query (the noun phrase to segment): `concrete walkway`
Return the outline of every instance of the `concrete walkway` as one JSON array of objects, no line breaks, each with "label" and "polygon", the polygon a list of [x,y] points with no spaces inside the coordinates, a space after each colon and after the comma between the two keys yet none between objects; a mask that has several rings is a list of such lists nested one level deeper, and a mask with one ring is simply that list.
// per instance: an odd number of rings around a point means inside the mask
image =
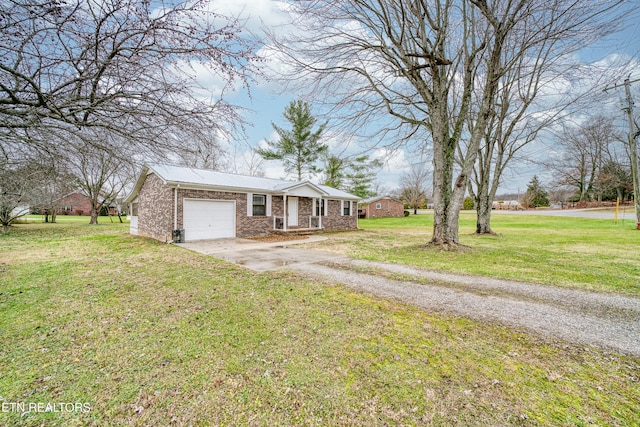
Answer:
[{"label": "concrete walkway", "polygon": [[250,269],[259,272],[291,267],[302,264],[317,263],[335,261],[346,258],[338,254],[316,250],[305,249],[298,246],[304,243],[312,243],[326,240],[326,237],[315,235],[298,240],[271,242],[265,242],[248,239],[222,239],[184,243],[177,244],[181,247],[215,257]]}]

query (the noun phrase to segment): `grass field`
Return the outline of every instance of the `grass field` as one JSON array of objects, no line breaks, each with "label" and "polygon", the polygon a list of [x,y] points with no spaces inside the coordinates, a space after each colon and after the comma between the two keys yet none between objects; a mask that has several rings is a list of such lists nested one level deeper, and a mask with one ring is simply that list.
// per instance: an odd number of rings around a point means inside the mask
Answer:
[{"label": "grass field", "polygon": [[605,220],[527,215],[495,215],[492,222],[496,235],[479,236],[475,234],[475,215],[464,211],[461,218],[460,243],[466,247],[458,253],[440,251],[424,247],[432,235],[432,215],[420,215],[403,218],[392,218],[360,220],[361,231],[337,234],[327,242],[315,245],[320,248],[343,253],[358,258],[404,264],[436,270],[473,274],[592,290],[618,292],[640,296],[640,233],[634,221],[628,220],[614,224],[612,220]]},{"label": "grass field", "polygon": [[[93,225],[63,223],[19,225],[0,240],[0,425],[9,426],[312,425],[465,425],[568,425],[629,426],[640,425],[640,360],[540,339],[512,329],[429,313],[394,302],[352,292],[339,286],[324,286],[289,272],[256,273],[172,246],[128,236],[126,224]],[[362,223],[366,229],[355,237],[387,236],[389,227],[398,229],[398,240],[387,237],[392,256],[407,259],[405,245],[417,247],[427,235],[410,240],[412,218],[403,226],[382,221]],[[511,232],[525,239],[543,226],[519,226],[510,218],[499,229],[506,237],[481,239],[465,234],[462,240],[482,254],[492,242],[512,241]],[[85,404],[89,411],[19,413],[12,404],[76,403]],[[442,254],[463,265],[453,254]],[[370,250],[380,258],[382,250]]]},{"label": "grass field", "polygon": [[[90,220],[90,216],[64,215],[56,215],[56,223],[81,223],[88,224]],[[30,214],[22,217],[21,216],[17,223],[44,223],[45,215],[36,215]],[[99,216],[98,219],[99,224],[106,223],[114,223],[119,222],[117,215],[112,217],[106,216]],[[127,218],[122,216],[124,222]]]}]

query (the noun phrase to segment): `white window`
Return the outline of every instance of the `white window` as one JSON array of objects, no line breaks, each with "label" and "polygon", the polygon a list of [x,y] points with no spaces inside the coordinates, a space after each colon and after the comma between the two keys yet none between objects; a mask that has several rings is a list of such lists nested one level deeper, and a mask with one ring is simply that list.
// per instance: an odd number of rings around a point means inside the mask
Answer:
[{"label": "white window", "polygon": [[342,201],[342,216],[351,216],[351,201]]},{"label": "white window", "polygon": [[381,209],[381,203],[376,203],[376,209]]},{"label": "white window", "polygon": [[271,216],[271,208],[272,196],[269,194],[259,194],[247,193],[247,216]]},{"label": "white window", "polygon": [[326,203],[325,199],[314,199],[314,215],[317,216],[327,216]]},{"label": "white window", "polygon": [[257,194],[253,194],[252,201],[252,216],[266,216],[266,199],[267,199],[266,195]]}]

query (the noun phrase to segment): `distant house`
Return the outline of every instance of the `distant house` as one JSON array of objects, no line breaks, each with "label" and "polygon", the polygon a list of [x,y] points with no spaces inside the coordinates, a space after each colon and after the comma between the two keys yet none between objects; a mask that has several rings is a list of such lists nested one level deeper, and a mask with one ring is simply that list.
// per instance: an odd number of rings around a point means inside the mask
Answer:
[{"label": "distant house", "polygon": [[[57,207],[57,215],[67,215],[90,216],[91,212],[91,200],[80,191],[74,191],[54,201],[51,205]],[[107,213],[109,215],[117,215],[117,209],[115,205],[109,205]],[[41,208],[39,212],[41,214],[46,214]]]},{"label": "distant house", "polygon": [[91,203],[88,197],[83,194],[79,191],[75,191],[62,197],[54,202],[54,206],[58,206],[58,214],[77,215],[83,215],[87,216],[90,215],[91,209]]},{"label": "distant house", "polygon": [[358,216],[361,218],[373,218],[396,217],[403,217],[405,209],[402,201],[389,197],[374,197],[372,198],[361,201],[358,208]]},{"label": "distant house", "polygon": [[221,238],[248,237],[301,232],[354,230],[358,228],[356,210],[359,197],[337,189],[304,181],[289,181],[164,165],[147,165],[143,169],[133,190],[125,202],[129,204],[131,216],[130,229],[131,234],[149,237],[163,242],[203,240]]}]

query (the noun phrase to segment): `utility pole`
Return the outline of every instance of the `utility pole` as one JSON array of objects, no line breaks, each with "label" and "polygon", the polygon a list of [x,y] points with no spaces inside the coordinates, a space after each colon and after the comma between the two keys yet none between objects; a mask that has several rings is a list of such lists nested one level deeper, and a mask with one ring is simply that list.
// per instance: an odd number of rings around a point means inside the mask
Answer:
[{"label": "utility pole", "polygon": [[626,98],[627,107],[625,108],[628,118],[629,133],[628,134],[628,143],[630,151],[631,163],[631,171],[633,176],[634,196],[634,204],[638,229],[640,229],[640,171],[638,165],[638,148],[636,139],[640,134],[640,130],[634,121],[633,110],[633,102],[630,89],[631,83],[639,82],[640,78],[630,82],[630,78],[626,78],[623,83],[611,86],[604,89],[604,93],[608,90],[624,86]]}]

